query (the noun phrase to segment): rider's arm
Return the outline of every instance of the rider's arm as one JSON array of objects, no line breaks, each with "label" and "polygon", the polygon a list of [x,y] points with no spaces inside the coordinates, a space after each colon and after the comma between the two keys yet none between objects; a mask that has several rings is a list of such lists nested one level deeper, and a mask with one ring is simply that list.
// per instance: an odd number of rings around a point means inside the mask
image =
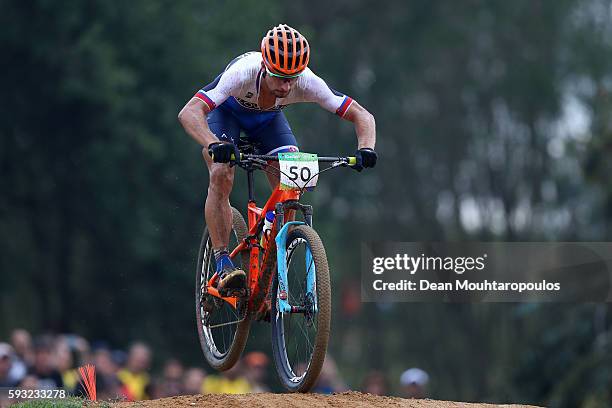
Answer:
[{"label": "rider's arm", "polygon": [[368,148],[375,149],[376,136],[375,121],[374,116],[359,104],[353,100],[350,106],[344,115],[343,118],[354,123],[356,133],[358,140],[358,148]]},{"label": "rider's arm", "polygon": [[206,118],[211,109],[204,101],[196,97],[194,97],[184,106],[178,115],[178,119],[185,130],[194,140],[204,147],[206,147],[211,143],[218,141],[217,137],[210,131]]},{"label": "rider's arm", "polygon": [[303,89],[305,100],[317,103],[325,109],[337,115],[354,123],[358,141],[358,148],[369,148],[374,149],[376,140],[375,123],[373,115],[351,98],[330,88],[323,79],[319,77],[307,68],[304,74],[304,78],[299,83]]},{"label": "rider's arm", "polygon": [[197,92],[194,96],[183,108],[179,113],[178,118],[187,133],[203,147],[207,147],[211,143],[218,141],[218,139],[210,130],[206,119],[206,115],[218,106],[222,104],[240,85],[240,74],[235,65],[227,69],[212,82]]}]

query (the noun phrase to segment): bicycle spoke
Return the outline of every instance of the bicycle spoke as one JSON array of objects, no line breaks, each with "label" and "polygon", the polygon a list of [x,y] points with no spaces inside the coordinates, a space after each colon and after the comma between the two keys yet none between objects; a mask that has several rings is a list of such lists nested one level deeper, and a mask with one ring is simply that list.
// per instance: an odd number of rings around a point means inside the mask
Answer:
[{"label": "bicycle spoke", "polygon": [[314,349],[314,346],[312,345],[308,336],[308,334],[305,329],[304,329],[302,325],[299,325],[300,329],[304,335],[309,346],[311,346],[312,349]]}]

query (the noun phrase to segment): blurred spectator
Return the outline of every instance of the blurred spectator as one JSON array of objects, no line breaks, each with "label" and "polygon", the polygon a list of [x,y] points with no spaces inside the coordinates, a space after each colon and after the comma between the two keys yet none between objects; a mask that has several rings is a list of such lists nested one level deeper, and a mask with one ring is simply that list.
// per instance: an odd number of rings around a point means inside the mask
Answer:
[{"label": "blurred spectator", "polygon": [[149,382],[145,388],[145,393],[149,399],[157,399],[165,397],[162,391],[163,389],[162,380],[157,378],[152,378]]},{"label": "blurred spectator", "polygon": [[29,332],[23,329],[16,329],[12,331],[11,338],[11,342],[17,356],[19,358],[26,363],[26,365],[34,365],[34,355],[32,345],[32,340]]},{"label": "blurred spectator", "polygon": [[385,376],[383,372],[375,370],[377,371],[371,371],[365,378],[362,385],[362,391],[366,393],[383,396],[388,394],[389,389],[387,381]]},{"label": "blurred spectator", "polygon": [[72,354],[74,366],[81,366],[83,361],[91,361],[90,350],[90,346],[88,341],[82,337],[74,334],[65,334],[60,337],[58,341],[66,345],[69,349]]},{"label": "blurred spectator", "polygon": [[[313,389],[313,393],[330,394],[336,392],[342,392],[347,390],[348,388],[340,376],[335,361],[330,354],[327,354],[317,383]],[[303,368],[301,372],[305,371]]]},{"label": "blurred spectator", "polygon": [[410,368],[402,373],[400,380],[402,395],[405,398],[414,398],[421,399],[427,397],[426,388],[429,381],[429,375],[424,370],[417,368]]},{"label": "blurred spectator", "polygon": [[248,380],[243,375],[243,366],[240,360],[235,366],[228,370],[223,372],[221,376],[215,375],[210,375],[206,377],[203,383],[202,390],[203,393],[215,393],[238,394],[242,394],[251,392],[251,388]]},{"label": "blurred spectator", "polygon": [[19,384],[18,387],[24,389],[36,389],[40,388],[40,384],[36,376],[34,375],[26,375]]},{"label": "blurred spectator", "polygon": [[160,387],[159,392],[162,397],[181,395],[183,389],[182,384],[182,378],[184,374],[184,369],[182,364],[177,359],[170,359],[166,361],[163,372],[163,379],[159,385]]},{"label": "blurred spectator", "polygon": [[0,387],[12,387],[16,386],[18,382],[10,377],[10,371],[13,361],[13,349],[9,344],[5,343],[0,343]]},{"label": "blurred spectator", "polygon": [[255,351],[249,353],[244,357],[245,369],[245,376],[250,384],[251,392],[270,392],[269,388],[265,385],[265,381],[268,365],[269,367],[269,358],[262,352]]},{"label": "blurred spectator", "polygon": [[34,364],[34,357],[31,338],[30,334],[25,329],[14,329],[11,335],[11,342],[15,352],[15,354],[9,375],[12,380],[19,382],[27,373],[27,369]]},{"label": "blurred spectator", "polygon": [[[131,398],[129,391],[119,380],[117,376],[119,366],[113,358],[113,353],[107,348],[106,343],[99,343],[94,350],[92,356],[92,361],[96,370],[96,382],[97,396],[99,400],[122,400]],[[78,383],[74,394],[86,397],[86,393],[82,385]]]},{"label": "blurred spectator", "polygon": [[184,376],[183,383],[183,390],[184,394],[189,395],[194,395],[202,393],[204,380],[206,376],[205,372],[199,368],[191,368],[186,371]]},{"label": "blurred spectator", "polygon": [[[52,388],[63,388],[77,395],[86,396],[77,367],[90,363],[95,366],[97,395],[99,400],[136,400],[167,397],[186,394],[217,393],[239,394],[253,392],[268,392],[269,388],[265,383],[271,361],[266,354],[257,351],[249,353],[233,368],[217,375],[207,376],[205,371],[199,367],[186,369],[176,358],[167,360],[159,377],[151,377],[149,373],[152,356],[150,348],[142,342],[133,343],[128,352],[121,350],[112,350],[106,341],[93,342],[93,351],[86,339],[75,334],[46,335],[33,338],[23,328],[11,332],[11,341],[16,347],[0,342],[0,387],[18,387],[27,389]],[[324,366],[318,392],[342,391],[346,389],[338,374],[333,360],[328,359]],[[20,371],[23,375],[13,378],[11,373]],[[21,366],[18,371],[14,369],[15,365]]]},{"label": "blurred spectator", "polygon": [[112,360],[117,366],[118,367],[122,367],[126,364],[127,360],[127,354],[125,351],[121,350],[113,350],[111,353]]},{"label": "blurred spectator", "polygon": [[73,355],[67,343],[59,341],[56,346],[57,368],[61,375],[65,390],[73,391],[78,384],[79,378],[77,371],[75,368]]},{"label": "blurred spectator", "polygon": [[132,345],[129,350],[126,367],[120,370],[117,375],[122,384],[127,388],[128,394],[128,399],[133,400],[138,400],[147,399],[146,389],[150,382],[148,371],[151,361],[151,353],[149,348],[145,343],[137,342]]},{"label": "blurred spectator", "polygon": [[97,348],[93,354],[93,362],[96,368],[97,397],[102,400],[111,399],[128,399],[128,393],[127,388],[122,390],[122,385],[117,376],[117,374],[119,367],[113,359],[110,351],[106,348]]},{"label": "blurred spectator", "polygon": [[28,374],[33,375],[38,379],[38,384],[40,388],[63,388],[63,382],[62,377],[57,369],[56,360],[55,361],[53,339],[48,336],[40,337],[35,343],[34,348],[34,365],[29,370]]}]

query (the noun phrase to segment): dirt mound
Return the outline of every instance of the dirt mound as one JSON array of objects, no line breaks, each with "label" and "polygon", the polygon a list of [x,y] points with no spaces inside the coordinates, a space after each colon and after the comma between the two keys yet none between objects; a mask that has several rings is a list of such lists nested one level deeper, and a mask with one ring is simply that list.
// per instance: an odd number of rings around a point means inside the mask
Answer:
[{"label": "dirt mound", "polygon": [[504,405],[427,400],[411,400],[394,397],[378,396],[351,391],[332,395],[310,394],[274,394],[270,393],[230,395],[226,394],[214,394],[187,396],[181,396],[145,401],[131,402],[133,403],[123,402],[112,405],[116,408],[150,408],[205,407],[244,408],[275,408],[279,407],[288,408],[351,407],[367,408],[371,407],[426,408],[536,408],[528,405]]}]

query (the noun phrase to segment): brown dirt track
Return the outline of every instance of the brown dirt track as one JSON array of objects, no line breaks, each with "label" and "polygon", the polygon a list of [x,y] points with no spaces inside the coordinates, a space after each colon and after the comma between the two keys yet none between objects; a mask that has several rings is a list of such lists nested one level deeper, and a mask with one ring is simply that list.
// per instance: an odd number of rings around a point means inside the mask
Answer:
[{"label": "brown dirt track", "polygon": [[155,400],[132,402],[123,402],[114,404],[113,408],[153,408],[204,407],[243,408],[275,408],[280,407],[287,408],[352,407],[364,408],[368,407],[381,408],[395,407],[402,408],[537,408],[528,405],[492,404],[468,403],[428,400],[411,400],[394,397],[383,397],[351,391],[332,395],[310,394],[274,394],[270,393],[230,395],[226,394],[214,394],[172,397]]}]

